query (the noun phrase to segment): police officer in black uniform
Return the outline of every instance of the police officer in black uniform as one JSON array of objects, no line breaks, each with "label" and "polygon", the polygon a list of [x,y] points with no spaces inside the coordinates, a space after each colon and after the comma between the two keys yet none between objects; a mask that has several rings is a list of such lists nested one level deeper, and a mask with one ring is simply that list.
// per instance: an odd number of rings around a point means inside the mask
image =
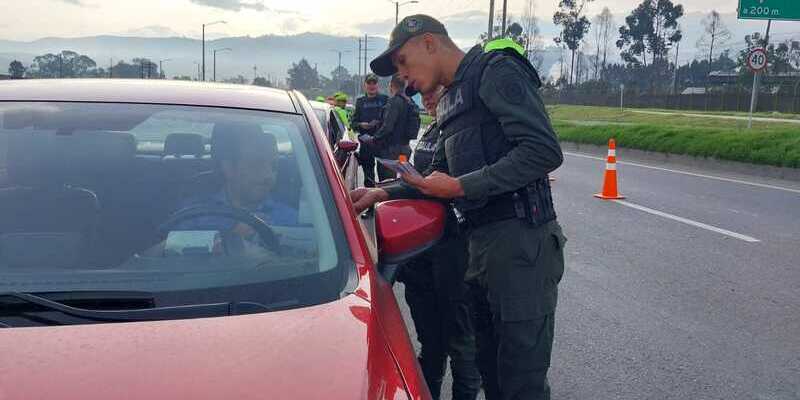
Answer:
[{"label": "police officer in black uniform", "polygon": [[[450,208],[444,237],[441,242],[423,255],[402,268],[398,278],[405,286],[405,298],[411,313],[421,347],[419,359],[423,374],[434,400],[439,399],[448,356],[452,375],[452,392],[454,400],[475,400],[480,389],[481,379],[476,362],[476,348],[471,315],[473,310],[468,298],[468,288],[464,278],[468,264],[466,239],[458,232],[457,219],[454,210]],[[435,120],[427,128],[415,147],[412,164],[421,173],[426,172],[432,162],[434,151],[440,135]],[[429,113],[435,117],[435,109],[442,91],[437,90],[423,96],[423,102]]]},{"label": "police officer in black uniform", "polygon": [[382,114],[383,110],[389,99],[386,95],[379,93],[378,78],[376,74],[368,74],[365,79],[364,84],[365,95],[357,99],[354,113],[351,119],[351,128],[358,133],[359,142],[361,143],[358,155],[358,160],[363,169],[365,177],[365,187],[374,187],[375,181],[375,158],[374,149],[364,143],[370,141],[372,137],[381,125]]},{"label": "police officer in black uniform", "polygon": [[563,247],[566,240],[557,222],[547,175],[563,163],[563,155],[538,91],[540,80],[530,62],[515,51],[485,51],[478,45],[465,54],[453,42],[440,22],[429,16],[415,15],[404,19],[393,29],[388,49],[371,63],[372,70],[381,75],[398,74],[407,79],[414,88],[426,94],[441,85],[447,88],[437,108],[437,119],[441,133],[430,170],[434,172],[423,178],[403,175],[406,184],[377,189],[359,189],[351,193],[355,209],[363,209],[377,202],[398,198],[431,197],[454,200],[456,208],[463,216],[468,233],[469,267],[466,278],[484,290],[491,312],[494,343],[486,344],[497,351],[496,381],[499,393],[487,393],[487,398],[518,399],[550,399],[550,389],[547,378],[551,357],[558,286],[564,271]]},{"label": "police officer in black uniform", "polygon": [[[410,136],[409,130],[413,129],[414,139],[419,134],[419,117],[418,112],[414,112],[416,105],[412,105],[411,100],[405,95],[406,81],[396,76],[390,81],[390,97],[383,110],[381,126],[367,142],[367,146],[371,146],[380,158],[396,160],[402,153],[407,158],[412,154],[409,146]],[[396,178],[396,173],[382,165],[378,165],[378,173],[380,181]]]}]

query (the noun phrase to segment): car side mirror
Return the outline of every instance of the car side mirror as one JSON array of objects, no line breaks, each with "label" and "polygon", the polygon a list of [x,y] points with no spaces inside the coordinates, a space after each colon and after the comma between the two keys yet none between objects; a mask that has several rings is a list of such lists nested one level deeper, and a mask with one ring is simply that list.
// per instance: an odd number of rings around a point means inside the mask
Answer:
[{"label": "car side mirror", "polygon": [[339,149],[344,152],[349,153],[356,151],[358,147],[358,143],[347,139],[343,139],[338,141],[337,145],[338,149]]},{"label": "car side mirror", "polygon": [[375,225],[379,248],[379,271],[390,283],[395,281],[399,267],[413,259],[436,244],[441,238],[444,232],[446,217],[446,207],[439,202],[423,200],[396,200],[382,203],[376,207],[375,216]]}]

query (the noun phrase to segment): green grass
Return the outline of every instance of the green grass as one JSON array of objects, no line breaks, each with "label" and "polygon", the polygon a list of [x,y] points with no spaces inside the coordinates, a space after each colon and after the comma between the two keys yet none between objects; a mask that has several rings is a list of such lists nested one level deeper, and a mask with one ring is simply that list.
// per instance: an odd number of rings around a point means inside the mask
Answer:
[{"label": "green grass", "polygon": [[[750,113],[746,112],[726,111],[706,111],[684,110],[661,109],[651,108],[643,108],[640,110],[647,111],[667,112],[674,113],[695,114],[714,115],[727,116],[748,117]],[[760,118],[784,119],[789,120],[800,120],[800,114],[796,114],[775,112],[756,112],[753,117]]]},{"label": "green grass", "polygon": [[[605,123],[628,125],[636,124],[663,125],[673,127],[680,127],[684,126],[695,128],[701,127],[730,129],[736,131],[747,132],[747,120],[720,119],[705,117],[697,117],[677,115],[664,115],[641,113],[635,111],[652,111],[675,112],[667,110],[650,110],[628,109],[622,111],[618,108],[562,105],[547,107],[553,121],[572,122],[593,125]],[[768,122],[754,121],[753,126],[753,132],[765,132],[795,128],[800,133],[800,124],[793,124],[789,122]]]},{"label": "green grass", "polygon": [[686,155],[785,167],[800,168],[800,127],[774,127],[764,131],[741,131],[729,128],[700,126],[696,127],[665,124],[654,124],[638,123],[627,125],[598,124],[594,125],[577,124],[566,121],[554,121],[554,126],[561,140],[600,145],[606,145],[610,138],[616,138],[617,146],[651,151]]}]

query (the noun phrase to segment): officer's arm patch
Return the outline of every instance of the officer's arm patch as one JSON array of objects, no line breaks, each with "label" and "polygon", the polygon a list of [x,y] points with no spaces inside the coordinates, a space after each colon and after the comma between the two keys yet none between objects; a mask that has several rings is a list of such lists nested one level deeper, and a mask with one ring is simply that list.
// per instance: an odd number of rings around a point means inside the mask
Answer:
[{"label": "officer's arm patch", "polygon": [[503,98],[510,103],[520,105],[524,100],[525,94],[523,84],[518,80],[519,76],[508,76],[507,79],[502,79],[499,84],[498,87],[500,93]]}]

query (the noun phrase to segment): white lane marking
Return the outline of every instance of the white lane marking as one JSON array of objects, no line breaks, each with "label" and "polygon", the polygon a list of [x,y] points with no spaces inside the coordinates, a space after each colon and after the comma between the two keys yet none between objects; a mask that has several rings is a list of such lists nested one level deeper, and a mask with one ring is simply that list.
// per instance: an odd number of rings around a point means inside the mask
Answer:
[{"label": "white lane marking", "polygon": [[760,242],[760,240],[752,237],[727,230],[706,224],[670,214],[656,210],[636,204],[621,200],[613,200],[615,203],[641,211],[654,215],[662,217],[717,233],[741,240],[746,242],[755,243]]},{"label": "white lane marking", "polygon": [[[626,109],[626,110],[634,113],[658,115],[677,116],[689,117],[706,118],[721,119],[743,121],[748,121],[748,116],[735,116],[727,115],[707,114],[681,113],[650,111]],[[771,118],[767,117],[754,117],[752,121],[761,122],[783,123],[794,124],[800,124],[800,120],[796,119]]]},{"label": "white lane marking", "polygon": [[[795,189],[779,186],[759,183],[736,179],[690,172],[687,171],[677,170],[631,162],[617,161],[617,164],[629,165],[644,168],[662,171],[669,172],[710,179],[753,186],[770,189],[785,191],[800,194],[800,189]],[[605,161],[605,158],[578,153],[568,152],[564,152],[564,154],[572,156],[604,161]]]}]

